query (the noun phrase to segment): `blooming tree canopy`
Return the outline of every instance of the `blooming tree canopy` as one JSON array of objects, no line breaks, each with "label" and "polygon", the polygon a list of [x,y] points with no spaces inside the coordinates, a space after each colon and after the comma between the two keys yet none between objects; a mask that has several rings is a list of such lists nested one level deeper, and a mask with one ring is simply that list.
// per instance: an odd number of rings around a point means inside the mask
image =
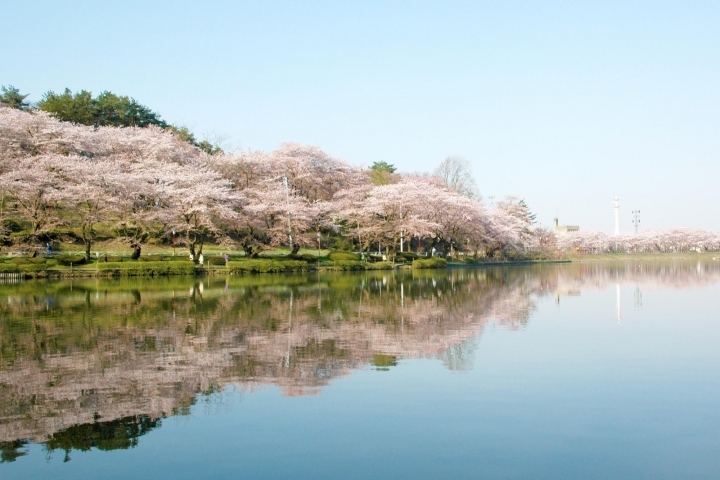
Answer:
[{"label": "blooming tree canopy", "polygon": [[714,232],[680,229],[610,237],[598,232],[576,232],[557,236],[550,231],[534,227],[534,216],[525,202],[517,197],[509,197],[486,207],[467,182],[467,161],[451,157],[435,175],[398,175],[391,164],[376,161],[374,166],[389,174],[381,178],[328,154],[318,147],[286,142],[272,152],[247,151],[209,154],[160,126],[136,127],[88,126],[63,122],[42,111],[29,112],[0,105],[0,234],[5,242],[41,243],[64,235],[82,243],[87,257],[100,237],[113,235],[131,245],[137,257],[143,244],[151,238],[161,241],[181,237],[193,258],[197,258],[208,240],[240,246],[250,256],[270,247],[289,245],[295,254],[301,246],[315,245],[318,234],[332,235],[362,252],[376,247],[389,252],[411,249],[486,256],[531,249],[568,250],[591,252],[667,252],[720,250],[720,238]]}]

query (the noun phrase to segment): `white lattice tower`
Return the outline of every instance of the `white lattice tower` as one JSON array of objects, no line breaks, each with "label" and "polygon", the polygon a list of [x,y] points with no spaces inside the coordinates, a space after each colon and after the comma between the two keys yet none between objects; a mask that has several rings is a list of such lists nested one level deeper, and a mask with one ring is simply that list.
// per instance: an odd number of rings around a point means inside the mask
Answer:
[{"label": "white lattice tower", "polygon": [[619,198],[615,196],[613,203],[614,212],[615,226],[614,234],[617,235],[621,234],[620,233],[619,222]]}]

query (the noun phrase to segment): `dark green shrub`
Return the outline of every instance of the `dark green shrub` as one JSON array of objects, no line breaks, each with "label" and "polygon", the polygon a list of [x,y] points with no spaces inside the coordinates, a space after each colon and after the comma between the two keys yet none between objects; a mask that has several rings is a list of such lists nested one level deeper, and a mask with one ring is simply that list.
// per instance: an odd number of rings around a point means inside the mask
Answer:
[{"label": "dark green shrub", "polygon": [[21,266],[16,264],[8,263],[2,263],[4,264],[0,264],[0,273],[13,273],[20,272],[21,270]]},{"label": "dark green shrub", "polygon": [[307,262],[317,262],[318,258],[317,256],[310,254],[306,253],[304,254],[289,254],[285,257],[284,258],[288,260],[299,260]]},{"label": "dark green shrub", "polygon": [[339,260],[333,262],[333,268],[336,270],[348,271],[357,270],[365,270],[367,263],[361,261],[345,260]]},{"label": "dark green shrub", "polygon": [[[176,258],[182,261],[189,261],[189,256],[185,255],[177,257],[172,257],[173,256],[168,257],[160,255],[149,255],[145,254],[147,255],[142,255],[136,260],[146,262],[152,262],[172,260],[174,258]],[[125,258],[128,260],[132,260],[132,257],[129,253]]]},{"label": "dark green shrub", "polygon": [[44,257],[30,257],[32,258],[27,258],[27,261],[32,264],[36,264],[40,265],[41,264],[45,264],[47,261],[48,260]]},{"label": "dark green shrub", "polygon": [[331,239],[329,243],[327,241],[323,241],[323,245],[331,245],[332,250],[341,251],[351,251],[354,247],[353,241],[351,238],[338,235],[336,236],[331,236]]},{"label": "dark green shrub", "polygon": [[394,266],[392,262],[388,262],[384,261],[382,262],[368,263],[366,268],[369,270],[389,270],[394,269]]},{"label": "dark green shrub", "polygon": [[214,256],[212,257],[208,257],[205,259],[210,265],[217,266],[225,266],[226,263],[224,257],[220,256]]},{"label": "dark green shrub", "polygon": [[342,251],[333,251],[328,254],[328,258],[333,261],[337,262],[338,261],[356,261],[360,260],[360,256],[352,252]]},{"label": "dark green shrub", "polygon": [[72,229],[68,228],[53,228],[44,233],[43,238],[49,240],[61,239],[68,240],[79,240],[80,236]]},{"label": "dark green shrub", "polygon": [[308,269],[308,263],[304,261],[294,260],[289,260],[281,261],[261,258],[263,259],[254,259],[228,262],[228,270],[233,273],[276,273],[281,272],[304,271]]},{"label": "dark green shrub", "polygon": [[522,260],[524,258],[523,257],[522,253],[514,249],[505,248],[507,249],[503,249],[503,255],[505,259],[512,261]]},{"label": "dark green shrub", "polygon": [[24,265],[20,266],[20,270],[23,272],[37,272],[47,270],[48,266],[44,264],[26,264],[28,265]]},{"label": "dark green shrub", "polygon": [[166,261],[172,261],[189,262],[189,254],[186,254],[182,253],[184,254],[174,256],[170,255],[166,255],[155,257],[157,260]]},{"label": "dark green shrub", "polygon": [[30,263],[22,264],[16,264],[8,263],[6,264],[0,264],[0,273],[8,273],[35,272],[47,270],[48,266],[44,264],[34,264]]},{"label": "dark green shrub", "polygon": [[173,275],[187,275],[195,273],[195,264],[187,260],[184,262],[166,262],[162,261],[148,262],[115,262],[109,263],[100,262],[97,267],[102,273],[117,276],[150,276]]},{"label": "dark green shrub", "polygon": [[20,257],[15,257],[11,259],[10,259],[9,263],[17,265],[29,264],[31,263],[28,258]]},{"label": "dark green shrub", "polygon": [[445,258],[431,257],[433,258],[420,259],[414,260],[412,264],[412,269],[437,269],[446,268],[447,262]]},{"label": "dark green shrub", "polygon": [[84,265],[86,262],[86,258],[81,255],[76,255],[72,256],[60,256],[56,257],[58,264],[64,266],[69,266],[72,264],[73,266]]},{"label": "dark green shrub", "polygon": [[420,257],[416,254],[412,252],[398,252],[395,257],[400,257],[408,261],[411,261],[416,259]]},{"label": "dark green shrub", "polygon": [[4,229],[10,232],[19,232],[23,230],[23,226],[18,222],[14,220],[10,219],[6,219],[2,222],[3,224]]}]

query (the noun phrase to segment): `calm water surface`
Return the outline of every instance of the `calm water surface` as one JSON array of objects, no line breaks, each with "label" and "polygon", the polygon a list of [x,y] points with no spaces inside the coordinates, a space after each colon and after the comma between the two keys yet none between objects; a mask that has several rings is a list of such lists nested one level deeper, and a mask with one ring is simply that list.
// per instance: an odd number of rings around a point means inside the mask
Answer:
[{"label": "calm water surface", "polygon": [[416,272],[107,281],[24,282],[0,285],[0,478],[451,478],[649,478],[720,478],[720,261],[701,263],[587,264]]}]

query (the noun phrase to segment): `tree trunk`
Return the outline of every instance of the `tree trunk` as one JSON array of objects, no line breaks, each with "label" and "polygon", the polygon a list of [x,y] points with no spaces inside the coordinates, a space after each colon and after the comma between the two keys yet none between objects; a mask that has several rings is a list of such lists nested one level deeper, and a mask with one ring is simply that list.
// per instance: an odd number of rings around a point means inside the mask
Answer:
[{"label": "tree trunk", "polygon": [[131,256],[132,261],[133,260],[137,260],[140,258],[141,252],[141,245],[137,243],[135,243],[130,246],[133,248],[133,252]]},{"label": "tree trunk", "polygon": [[294,244],[292,248],[291,254],[294,255],[295,255],[299,252],[300,246],[298,244]]}]

